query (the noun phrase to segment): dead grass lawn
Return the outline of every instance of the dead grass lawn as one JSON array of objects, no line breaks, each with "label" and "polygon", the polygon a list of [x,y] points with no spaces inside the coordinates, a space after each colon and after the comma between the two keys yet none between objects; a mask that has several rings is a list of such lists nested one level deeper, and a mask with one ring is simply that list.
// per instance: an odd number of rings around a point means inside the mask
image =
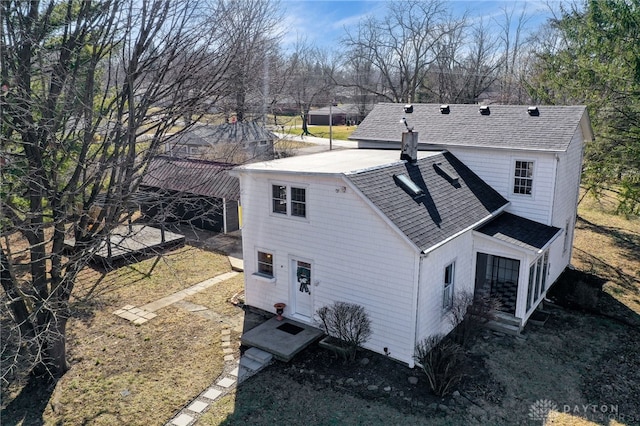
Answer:
[{"label": "dead grass lawn", "polygon": [[[213,382],[223,370],[223,356],[220,341],[221,324],[172,306],[159,310],[156,318],[140,326],[113,315],[113,311],[127,304],[140,306],[230,270],[228,257],[187,246],[163,255],[149,276],[155,258],[104,273],[88,268],[84,270],[78,282],[73,306],[75,314],[68,324],[68,352],[71,368],[57,384],[42,413],[28,413],[36,404],[26,395],[20,399],[21,403],[2,412],[2,424],[29,425],[38,417],[45,424],[84,425],[140,425],[163,424],[192,399]],[[11,395],[3,403],[3,411],[20,390],[20,384],[14,384]],[[237,290],[237,285],[224,291],[223,299]]]},{"label": "dead grass lawn", "polygon": [[605,191],[598,200],[590,196],[585,197],[579,207],[579,216],[577,220],[572,263],[579,269],[602,278],[606,280],[603,290],[631,310],[640,314],[640,217],[625,218],[614,213],[617,201],[613,193]]}]

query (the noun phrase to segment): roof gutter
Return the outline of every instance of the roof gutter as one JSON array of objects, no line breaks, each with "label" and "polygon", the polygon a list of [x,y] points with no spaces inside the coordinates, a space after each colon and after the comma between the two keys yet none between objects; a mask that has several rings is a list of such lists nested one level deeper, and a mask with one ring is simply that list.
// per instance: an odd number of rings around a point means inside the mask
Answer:
[{"label": "roof gutter", "polygon": [[422,253],[426,255],[453,240],[463,234],[489,221],[497,216],[503,212],[512,202],[507,202],[507,203],[486,217],[479,221],[456,233],[449,237],[426,249]]}]

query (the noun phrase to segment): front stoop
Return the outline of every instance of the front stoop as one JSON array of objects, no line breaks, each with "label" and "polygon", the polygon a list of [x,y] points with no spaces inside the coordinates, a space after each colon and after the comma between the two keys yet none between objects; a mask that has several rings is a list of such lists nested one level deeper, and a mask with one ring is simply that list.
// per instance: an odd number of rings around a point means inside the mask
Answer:
[{"label": "front stoop", "polygon": [[486,328],[509,335],[517,336],[520,335],[521,329],[521,323],[520,319],[506,313],[498,312],[495,316],[495,320],[488,321],[485,325]]},{"label": "front stoop", "polygon": [[273,355],[255,347],[253,347],[246,350],[240,359],[238,377],[238,381],[241,382],[255,374],[270,364],[273,358]]}]

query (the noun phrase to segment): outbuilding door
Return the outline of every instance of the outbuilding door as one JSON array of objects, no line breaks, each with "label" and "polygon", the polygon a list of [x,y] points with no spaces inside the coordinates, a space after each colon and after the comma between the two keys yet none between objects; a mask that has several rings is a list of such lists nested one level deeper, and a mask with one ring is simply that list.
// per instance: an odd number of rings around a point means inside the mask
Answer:
[{"label": "outbuilding door", "polygon": [[291,261],[291,266],[292,298],[294,314],[303,317],[310,322],[313,316],[312,271],[312,264],[309,262],[294,258]]}]

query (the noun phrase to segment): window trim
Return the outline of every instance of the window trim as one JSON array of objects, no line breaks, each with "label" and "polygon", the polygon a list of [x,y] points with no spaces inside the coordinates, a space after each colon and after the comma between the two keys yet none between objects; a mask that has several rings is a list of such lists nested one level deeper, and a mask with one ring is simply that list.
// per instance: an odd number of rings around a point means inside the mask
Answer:
[{"label": "window trim", "polygon": [[[271,189],[270,194],[270,212],[272,215],[283,216],[288,216],[289,212],[288,203],[289,203],[288,190],[288,186],[285,184],[275,183],[271,183],[270,188]],[[274,187],[284,187],[284,198],[276,198],[274,192]],[[284,200],[284,211],[276,211],[275,204],[277,200],[281,205]]]},{"label": "window trim", "polygon": [[549,264],[549,249],[547,248],[541,255],[535,258],[529,267],[527,290],[527,296],[525,310],[526,313],[530,312],[533,306],[538,302],[548,289],[547,287],[546,289],[548,276],[550,271]]},{"label": "window trim", "polygon": [[[443,272],[443,284],[442,309],[446,312],[450,311],[453,306],[454,295],[455,287],[455,275],[456,271],[455,260],[454,260],[445,265]],[[450,280],[447,284],[447,270],[451,267]]]},{"label": "window trim", "polygon": [[[511,183],[510,194],[521,197],[528,197],[533,198],[535,182],[536,174],[536,160],[532,159],[522,158],[514,158],[512,162],[511,175]],[[531,163],[531,177],[516,176],[518,162],[523,163]],[[531,184],[530,189],[530,193],[526,193],[516,192],[516,179],[530,180]],[[525,186],[519,185],[519,187],[527,188]]]},{"label": "window trim", "polygon": [[[274,251],[260,248],[255,249],[256,256],[255,261],[255,272],[251,275],[259,280],[272,283],[276,282],[274,261],[275,257]],[[267,273],[260,271],[260,267],[261,263],[265,263],[260,261],[260,254],[262,253],[271,256],[271,269],[272,271],[271,276]]]},{"label": "window trim", "polygon": [[[269,195],[269,214],[274,217],[286,217],[290,219],[305,221],[309,221],[309,212],[308,185],[299,183],[287,183],[280,181],[270,181],[269,186],[270,190]],[[275,197],[274,199],[273,187],[285,187],[285,211],[281,212],[275,211],[274,207]],[[292,193],[293,195],[293,189],[304,190],[304,201],[302,202],[293,200]],[[304,216],[293,214],[293,207],[295,203],[302,204],[304,209]]]}]

